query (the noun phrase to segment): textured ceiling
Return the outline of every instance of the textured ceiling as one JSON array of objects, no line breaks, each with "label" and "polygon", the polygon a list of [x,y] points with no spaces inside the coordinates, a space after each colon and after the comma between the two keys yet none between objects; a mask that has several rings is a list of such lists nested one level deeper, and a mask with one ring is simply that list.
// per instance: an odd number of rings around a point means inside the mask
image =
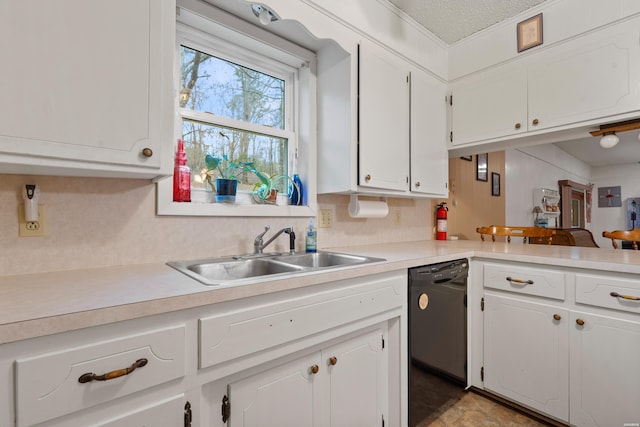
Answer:
[{"label": "textured ceiling", "polygon": [[446,43],[451,44],[492,25],[514,16],[546,0],[389,0],[394,4]]}]

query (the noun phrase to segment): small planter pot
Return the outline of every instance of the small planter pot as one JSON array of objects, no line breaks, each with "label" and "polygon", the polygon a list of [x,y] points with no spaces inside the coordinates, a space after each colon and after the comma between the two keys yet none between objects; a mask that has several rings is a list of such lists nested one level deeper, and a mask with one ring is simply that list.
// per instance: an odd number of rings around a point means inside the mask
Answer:
[{"label": "small planter pot", "polygon": [[235,179],[230,179],[216,178],[216,194],[215,199],[217,203],[235,203],[238,181]]}]

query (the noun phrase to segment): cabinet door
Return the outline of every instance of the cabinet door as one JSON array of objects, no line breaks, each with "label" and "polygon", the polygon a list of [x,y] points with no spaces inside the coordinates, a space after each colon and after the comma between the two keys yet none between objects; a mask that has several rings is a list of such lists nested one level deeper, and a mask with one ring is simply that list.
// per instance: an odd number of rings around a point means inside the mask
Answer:
[{"label": "cabinet door", "polygon": [[383,330],[376,330],[322,351],[323,363],[327,368],[329,377],[329,396],[325,403],[329,406],[324,408],[320,411],[329,416],[331,421],[327,425],[334,427],[371,426],[381,426],[383,414],[387,413],[386,404],[387,400],[386,393],[388,386],[386,355],[382,347]]},{"label": "cabinet door", "polygon": [[[640,46],[637,41],[640,37],[639,19],[634,20],[584,36],[548,51],[540,54],[529,69],[529,130],[533,130],[568,124],[640,110]],[[532,124],[537,119],[537,125]]]},{"label": "cabinet door", "polygon": [[169,400],[159,403],[147,406],[135,412],[119,416],[111,420],[96,424],[101,427],[129,427],[160,426],[160,425],[175,426],[184,425],[184,396],[178,396]]},{"label": "cabinet door", "polygon": [[638,357],[640,353],[640,323],[572,311],[570,322],[571,361],[570,368],[571,424],[578,426],[601,426],[630,425],[640,422],[640,374],[638,370]]},{"label": "cabinet door", "polygon": [[452,104],[452,142],[454,146],[521,133],[527,131],[527,88],[526,71],[523,66],[515,64],[503,67],[499,70],[486,72],[459,80],[451,84],[453,97]]},{"label": "cabinet door", "polygon": [[484,384],[485,388],[533,409],[550,415],[564,421],[568,421],[568,324],[569,318],[567,310],[513,298],[509,298],[485,292],[484,325]]},{"label": "cabinet door", "polygon": [[104,169],[126,176],[142,175],[154,176],[159,174],[162,165],[163,141],[172,141],[172,125],[173,103],[171,99],[172,55],[175,26],[175,7],[169,2],[115,0],[111,1],[91,0],[60,0],[55,2],[7,1],[0,2],[0,49],[12,65],[3,67],[3,77],[0,81],[0,171],[39,173],[50,173],[52,168],[79,170]]},{"label": "cabinet door", "polygon": [[411,162],[410,166],[411,180],[411,192],[442,197],[448,197],[448,153],[446,139],[446,99],[447,86],[422,71],[412,71],[411,76]]},{"label": "cabinet door", "polygon": [[[318,418],[319,412],[313,409],[319,407],[321,388],[317,383],[317,379],[322,375],[326,375],[326,367],[320,364],[320,352],[316,352],[292,362],[276,367],[239,381],[229,384],[228,390],[232,413],[228,421],[228,427],[258,427],[267,426],[290,427],[310,427],[320,425]],[[313,372],[313,366],[318,368],[317,373]]]},{"label": "cabinet door", "polygon": [[383,189],[409,191],[409,73],[400,60],[391,53],[367,43],[362,43],[359,47],[359,116],[358,125],[359,161],[358,186]]}]

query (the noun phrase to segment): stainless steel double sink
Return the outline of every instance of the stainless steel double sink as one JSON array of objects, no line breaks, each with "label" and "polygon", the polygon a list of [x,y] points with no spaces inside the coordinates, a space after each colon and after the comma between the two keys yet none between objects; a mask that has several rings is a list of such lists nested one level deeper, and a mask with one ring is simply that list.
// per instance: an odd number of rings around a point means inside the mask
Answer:
[{"label": "stainless steel double sink", "polygon": [[336,269],[354,265],[385,261],[385,259],[356,255],[320,251],[315,253],[287,254],[278,253],[202,259],[196,260],[167,262],[168,265],[206,285],[214,286],[227,285],[251,279],[257,279],[266,276],[272,277],[276,275],[288,275],[298,273],[311,273],[317,271],[329,269]]}]

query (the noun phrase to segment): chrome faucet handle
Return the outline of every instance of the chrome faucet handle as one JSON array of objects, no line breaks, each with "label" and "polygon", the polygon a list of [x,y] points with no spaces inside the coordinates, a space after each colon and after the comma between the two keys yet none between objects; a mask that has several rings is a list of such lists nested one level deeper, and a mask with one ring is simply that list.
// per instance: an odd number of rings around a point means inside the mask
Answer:
[{"label": "chrome faucet handle", "polygon": [[265,225],[265,227],[264,231],[257,236],[256,237],[254,241],[254,253],[262,253],[263,247],[263,236],[270,230],[270,226],[269,225]]}]

